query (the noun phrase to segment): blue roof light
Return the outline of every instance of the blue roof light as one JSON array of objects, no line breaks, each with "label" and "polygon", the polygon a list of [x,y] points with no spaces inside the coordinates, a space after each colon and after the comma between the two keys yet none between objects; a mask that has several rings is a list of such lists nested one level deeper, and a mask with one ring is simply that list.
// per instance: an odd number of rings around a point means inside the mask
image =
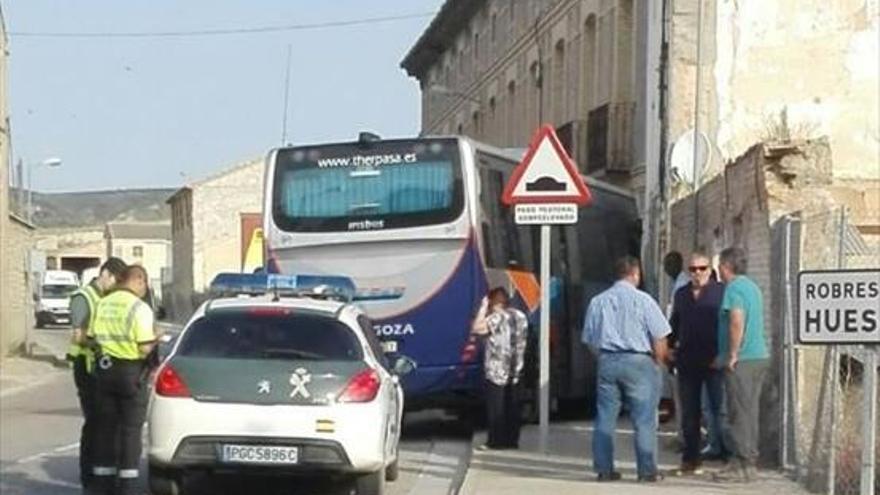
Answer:
[{"label": "blue roof light", "polygon": [[213,297],[229,297],[241,295],[252,295],[275,294],[280,297],[307,297],[352,300],[356,291],[355,285],[350,278],[341,276],[319,275],[288,275],[266,274],[228,273],[219,273],[210,284],[210,292]]}]

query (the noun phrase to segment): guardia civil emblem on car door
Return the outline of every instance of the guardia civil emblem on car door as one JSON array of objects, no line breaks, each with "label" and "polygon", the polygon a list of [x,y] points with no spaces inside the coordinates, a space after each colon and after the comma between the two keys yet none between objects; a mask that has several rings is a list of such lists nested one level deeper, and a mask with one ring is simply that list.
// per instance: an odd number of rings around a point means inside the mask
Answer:
[{"label": "guardia civil emblem on car door", "polygon": [[261,380],[257,385],[259,394],[270,394],[271,392],[271,383],[267,380]]},{"label": "guardia civil emblem on car door", "polygon": [[311,374],[304,368],[297,368],[292,374],[290,378],[290,383],[293,388],[289,397],[294,398],[299,395],[306,399],[310,398],[311,394],[306,387],[310,382],[312,378]]}]

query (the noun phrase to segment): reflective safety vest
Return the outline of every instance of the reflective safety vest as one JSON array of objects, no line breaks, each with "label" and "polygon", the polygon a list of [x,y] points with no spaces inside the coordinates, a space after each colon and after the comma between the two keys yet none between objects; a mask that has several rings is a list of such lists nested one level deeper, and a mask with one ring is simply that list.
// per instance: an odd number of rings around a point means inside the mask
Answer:
[{"label": "reflective safety vest", "polygon": [[151,308],[143,301],[131,292],[123,289],[113,292],[105,297],[99,302],[94,320],[89,329],[88,335],[96,341],[101,353],[117,359],[130,360],[138,360],[144,358],[139,349],[139,345],[155,341],[155,335],[153,329],[153,314]]},{"label": "reflective safety vest", "polygon": [[[81,296],[85,299],[88,307],[89,313],[88,327],[80,330],[86,331],[93,326],[95,319],[98,304],[101,298],[101,296],[92,284],[88,284],[77,291],[71,297],[71,301],[74,297]],[[88,346],[72,343],[68,351],[68,356],[74,359],[83,355],[86,359],[86,368],[87,372],[92,372],[94,363],[94,352]]]}]

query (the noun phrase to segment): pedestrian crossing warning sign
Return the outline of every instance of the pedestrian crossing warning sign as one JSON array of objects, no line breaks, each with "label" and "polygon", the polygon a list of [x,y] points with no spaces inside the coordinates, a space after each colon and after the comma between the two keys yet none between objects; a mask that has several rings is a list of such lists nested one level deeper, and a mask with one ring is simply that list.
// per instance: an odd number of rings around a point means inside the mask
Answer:
[{"label": "pedestrian crossing warning sign", "polygon": [[589,190],[578,172],[577,168],[562,146],[552,126],[544,125],[536,133],[522,161],[514,171],[503,192],[502,201],[507,205],[530,203],[573,203],[586,206],[591,200]]}]

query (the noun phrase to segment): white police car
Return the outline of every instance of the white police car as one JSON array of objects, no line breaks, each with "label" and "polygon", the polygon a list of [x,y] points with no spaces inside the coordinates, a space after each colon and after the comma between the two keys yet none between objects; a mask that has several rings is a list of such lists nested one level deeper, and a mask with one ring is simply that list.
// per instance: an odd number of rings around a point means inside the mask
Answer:
[{"label": "white police car", "polygon": [[[180,335],[157,374],[149,414],[149,481],[153,495],[179,494],[184,477],[190,472],[224,472],[248,474],[297,474],[339,476],[353,480],[359,494],[382,494],[386,480],[396,480],[403,401],[398,375],[411,371],[415,363],[403,357],[388,365],[368,317],[357,306],[327,297],[314,289],[318,282],[334,282],[335,277],[282,277],[262,275],[223,274],[217,278],[211,288],[227,293],[200,306]],[[346,283],[338,293],[346,293]]]}]

